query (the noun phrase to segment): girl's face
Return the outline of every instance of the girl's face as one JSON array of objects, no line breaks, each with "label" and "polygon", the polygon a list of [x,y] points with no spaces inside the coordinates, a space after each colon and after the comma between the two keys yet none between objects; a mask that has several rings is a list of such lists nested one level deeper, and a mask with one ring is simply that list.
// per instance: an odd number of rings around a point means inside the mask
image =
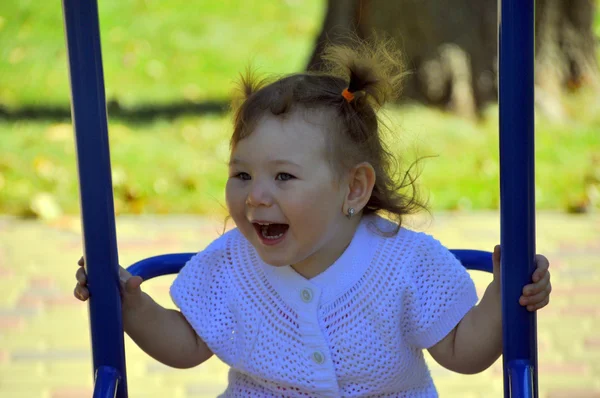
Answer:
[{"label": "girl's face", "polygon": [[334,262],[348,243],[336,242],[344,237],[350,226],[342,211],[346,192],[341,188],[343,184],[338,183],[326,156],[327,118],[333,116],[327,113],[312,111],[295,111],[282,118],[269,115],[264,117],[250,136],[238,142],[231,155],[226,194],[228,209],[238,228],[254,247],[264,262],[274,266],[292,265],[303,276],[318,274]]}]

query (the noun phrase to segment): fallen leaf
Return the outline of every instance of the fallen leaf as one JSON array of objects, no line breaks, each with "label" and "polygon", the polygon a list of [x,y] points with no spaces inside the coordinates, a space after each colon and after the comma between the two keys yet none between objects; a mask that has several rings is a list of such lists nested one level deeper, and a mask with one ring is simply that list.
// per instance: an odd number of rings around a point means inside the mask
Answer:
[{"label": "fallen leaf", "polygon": [[62,211],[54,196],[48,193],[37,193],[33,198],[30,203],[30,209],[34,215],[43,220],[53,220],[61,216]]}]

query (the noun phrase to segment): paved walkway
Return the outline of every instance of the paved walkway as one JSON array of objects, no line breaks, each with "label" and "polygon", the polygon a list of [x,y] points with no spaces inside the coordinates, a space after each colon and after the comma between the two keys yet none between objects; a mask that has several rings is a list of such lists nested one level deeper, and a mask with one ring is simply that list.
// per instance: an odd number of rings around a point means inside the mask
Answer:
[{"label": "paved walkway", "polygon": [[[76,262],[82,252],[78,220],[66,219],[51,225],[0,217],[0,398],[46,398],[91,397],[92,382],[87,307],[72,297]],[[538,251],[551,259],[554,289],[552,305],[538,314],[539,333],[540,397],[600,398],[600,216],[573,216],[545,213],[538,215],[537,230]],[[221,225],[218,221],[195,218],[172,217],[124,218],[117,220],[121,264],[128,264],[145,257],[163,253],[199,250],[215,237]],[[174,370],[158,364],[126,340],[130,397],[215,397],[226,385],[226,367],[215,358],[193,370]],[[494,213],[459,215],[437,215],[431,223],[415,224],[417,228],[433,234],[449,247],[491,250],[499,240],[499,219]],[[466,376],[454,374],[432,364],[432,372],[442,397],[500,397],[502,385],[499,363],[480,375]],[[145,289],[161,303],[172,307],[167,293],[172,276],[145,283]],[[488,275],[474,274],[478,288],[482,291],[489,280]]]}]

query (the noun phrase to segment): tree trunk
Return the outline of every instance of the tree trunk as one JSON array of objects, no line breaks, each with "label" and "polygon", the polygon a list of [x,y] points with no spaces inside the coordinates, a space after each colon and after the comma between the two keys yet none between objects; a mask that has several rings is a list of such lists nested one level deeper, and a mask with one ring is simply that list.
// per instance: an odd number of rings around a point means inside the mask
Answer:
[{"label": "tree trunk", "polygon": [[[466,117],[476,117],[485,105],[497,100],[497,0],[454,0],[450,2],[435,0],[328,0],[325,20],[308,65],[307,70],[319,70],[322,50],[326,43],[343,43],[352,31],[361,38],[367,38],[374,32],[394,38],[404,53],[409,74],[404,85],[402,98],[445,108]],[[576,89],[584,85],[599,88],[598,64],[595,51],[597,39],[592,31],[596,5],[594,0],[536,0],[536,101],[543,112],[552,116],[561,116],[560,97],[563,91]]]}]

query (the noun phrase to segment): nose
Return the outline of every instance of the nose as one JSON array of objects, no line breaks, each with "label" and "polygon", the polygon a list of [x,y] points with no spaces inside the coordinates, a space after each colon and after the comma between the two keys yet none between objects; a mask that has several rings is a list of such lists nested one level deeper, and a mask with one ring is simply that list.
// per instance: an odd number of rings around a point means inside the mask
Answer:
[{"label": "nose", "polygon": [[246,204],[253,207],[258,207],[262,206],[269,207],[273,204],[272,196],[267,187],[263,184],[259,182],[254,182],[251,186],[246,199]]}]

